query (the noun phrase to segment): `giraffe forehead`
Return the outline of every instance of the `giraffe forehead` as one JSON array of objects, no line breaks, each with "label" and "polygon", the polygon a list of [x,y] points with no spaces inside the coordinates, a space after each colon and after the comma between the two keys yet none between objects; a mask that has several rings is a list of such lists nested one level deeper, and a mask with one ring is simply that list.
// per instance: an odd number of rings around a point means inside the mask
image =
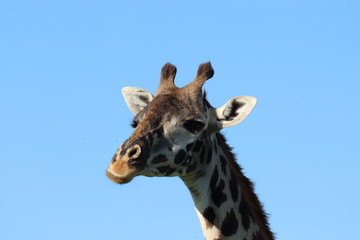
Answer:
[{"label": "giraffe forehead", "polygon": [[161,122],[165,122],[169,121],[175,117],[177,119],[190,119],[198,117],[201,113],[200,108],[192,103],[190,98],[187,98],[178,94],[164,94],[155,97],[147,107],[135,117],[136,121],[140,122],[144,121],[144,124],[150,125],[152,129],[160,126]]}]

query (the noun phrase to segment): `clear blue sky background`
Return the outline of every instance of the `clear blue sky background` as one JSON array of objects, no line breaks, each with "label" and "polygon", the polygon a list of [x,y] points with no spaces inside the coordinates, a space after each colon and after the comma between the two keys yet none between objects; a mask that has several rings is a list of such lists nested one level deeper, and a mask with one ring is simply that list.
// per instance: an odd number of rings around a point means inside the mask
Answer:
[{"label": "clear blue sky background", "polygon": [[233,96],[250,95],[258,98],[259,102],[252,114],[240,125],[223,131],[232,145],[245,172],[256,184],[256,191],[270,216],[271,227],[280,239],[354,239],[358,237],[360,206],[359,102],[360,86],[360,1],[222,1],[142,1],[60,1],[31,1],[1,0],[0,8],[0,239],[35,239],[39,240],[82,239],[203,239],[190,194],[178,178],[151,178],[139,177],[129,184],[121,186],[112,183],[105,177],[105,170],[116,149],[131,133],[130,123],[132,116],[121,97],[121,88],[125,86],[137,86],[154,92],[158,84],[160,71],[164,63],[171,62],[178,67],[177,84],[183,86],[192,80],[200,63],[211,60],[216,75],[205,84],[211,105],[220,106]]}]

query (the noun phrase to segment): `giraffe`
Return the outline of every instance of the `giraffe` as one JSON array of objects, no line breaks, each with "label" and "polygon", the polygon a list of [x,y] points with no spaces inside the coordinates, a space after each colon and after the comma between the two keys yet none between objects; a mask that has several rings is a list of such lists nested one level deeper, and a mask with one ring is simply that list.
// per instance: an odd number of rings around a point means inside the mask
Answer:
[{"label": "giraffe", "polygon": [[113,181],[120,184],[128,183],[136,176],[179,176],[188,188],[194,202],[197,215],[206,240],[261,239],[272,240],[274,236],[269,227],[266,214],[257,196],[254,191],[252,182],[242,173],[242,169],[237,163],[235,157],[220,130],[241,123],[257,104],[257,98],[246,96],[232,98],[220,108],[215,108],[210,105],[202,88],[203,84],[215,74],[210,62],[199,65],[195,79],[189,84],[181,88],[177,87],[174,83],[177,68],[169,63],[165,64],[161,70],[160,83],[154,97],[148,90],[126,86],[122,91],[125,100],[131,112],[135,115],[132,125],[135,129],[129,138],[118,148],[109,165],[106,174]]}]

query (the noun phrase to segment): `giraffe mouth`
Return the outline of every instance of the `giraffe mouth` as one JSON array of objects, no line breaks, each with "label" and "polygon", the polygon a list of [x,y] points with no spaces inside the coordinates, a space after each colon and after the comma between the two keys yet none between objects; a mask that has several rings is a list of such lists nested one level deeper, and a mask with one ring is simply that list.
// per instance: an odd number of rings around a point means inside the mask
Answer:
[{"label": "giraffe mouth", "polygon": [[130,182],[134,177],[135,176],[121,177],[114,174],[108,169],[107,168],[106,173],[107,177],[114,182],[120,184],[125,184]]}]

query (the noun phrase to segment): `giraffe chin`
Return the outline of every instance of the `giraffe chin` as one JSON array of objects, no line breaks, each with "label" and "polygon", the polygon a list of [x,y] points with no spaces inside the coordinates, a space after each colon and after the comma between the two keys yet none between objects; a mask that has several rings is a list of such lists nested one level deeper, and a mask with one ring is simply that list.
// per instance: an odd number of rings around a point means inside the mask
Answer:
[{"label": "giraffe chin", "polygon": [[109,168],[106,172],[107,177],[114,182],[120,184],[125,184],[130,182],[134,177],[134,176],[121,177],[114,175],[111,171],[110,173]]}]

